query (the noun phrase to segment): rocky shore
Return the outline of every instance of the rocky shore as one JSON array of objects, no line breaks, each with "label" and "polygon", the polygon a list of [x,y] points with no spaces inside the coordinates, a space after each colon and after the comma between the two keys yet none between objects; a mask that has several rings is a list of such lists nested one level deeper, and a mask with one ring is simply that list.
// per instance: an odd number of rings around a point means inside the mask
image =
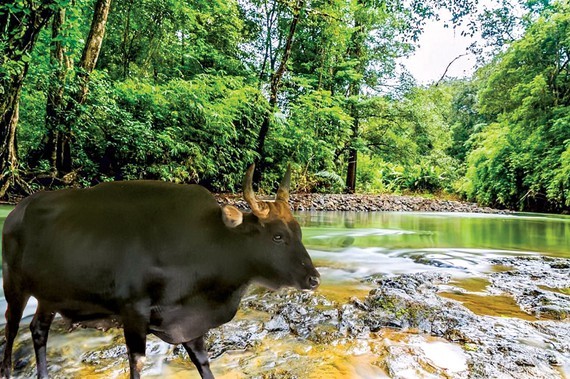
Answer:
[{"label": "rocky shore", "polygon": [[[508,213],[509,211],[495,209],[487,207],[481,207],[474,203],[448,200],[427,198],[416,196],[378,195],[350,194],[320,194],[298,193],[291,194],[290,203],[292,209],[298,211],[357,211],[361,212],[384,211],[404,211],[427,212],[455,212],[478,213]],[[249,209],[241,194],[215,194],[219,204],[231,204],[243,209]]]}]

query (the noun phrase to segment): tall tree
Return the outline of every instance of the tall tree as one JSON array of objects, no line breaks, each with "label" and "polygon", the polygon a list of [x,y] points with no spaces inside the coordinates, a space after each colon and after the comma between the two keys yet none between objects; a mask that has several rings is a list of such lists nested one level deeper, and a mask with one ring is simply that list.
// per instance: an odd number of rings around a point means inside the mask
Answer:
[{"label": "tall tree", "polygon": [[353,14],[354,26],[347,54],[348,61],[352,63],[353,71],[347,86],[346,94],[353,119],[353,136],[352,141],[347,148],[347,155],[348,163],[347,167],[346,188],[347,192],[353,192],[356,187],[356,177],[358,150],[357,146],[362,122],[359,116],[362,101],[372,93],[387,92],[385,88],[390,87],[390,81],[397,81],[404,86],[406,82],[397,77],[397,58],[405,56],[413,50],[413,44],[421,33],[424,24],[427,19],[437,17],[438,10],[446,9],[451,12],[453,25],[457,24],[474,9],[475,1],[469,0],[458,0],[448,1],[438,0],[427,3],[423,1],[415,0],[410,2],[396,1],[387,3],[373,0],[357,0],[354,6]]},{"label": "tall tree", "polygon": [[270,108],[270,112],[265,115],[259,133],[257,144],[258,159],[256,180],[258,181],[261,173],[265,166],[265,152],[264,150],[266,138],[270,127],[271,119],[276,110],[278,101],[278,92],[291,55],[294,39],[298,23],[305,6],[305,0],[297,0],[292,9],[292,16],[286,36],[282,54],[278,67],[270,76],[269,102]]},{"label": "tall tree", "polygon": [[[356,101],[360,95],[362,82],[357,78],[349,84],[346,94],[349,101],[350,114],[353,120],[352,127],[352,137],[347,149],[347,162],[346,191],[350,193],[354,193],[356,186],[356,176],[358,152],[355,145],[359,134],[359,127],[360,121]],[[354,27],[347,53],[348,60],[354,62],[354,69],[358,74],[362,75],[367,66],[363,56],[368,32],[365,27],[364,16],[363,12],[367,12],[362,0],[358,0],[356,8],[354,12]]]},{"label": "tall tree", "polygon": [[65,83],[67,75],[71,67],[71,61],[66,54],[66,50],[62,40],[62,26],[64,25],[66,16],[66,8],[60,8],[53,17],[52,26],[52,32],[50,58],[50,62],[53,69],[47,94],[46,115],[46,123],[47,133],[42,144],[40,153],[43,159],[47,159],[50,163],[51,175],[55,177],[63,161],[63,155],[60,149],[63,144],[62,135],[59,131],[60,126],[64,124],[64,107]]},{"label": "tall tree", "polygon": [[[57,132],[56,142],[54,146],[55,166],[55,171],[61,176],[71,172],[72,170],[71,146],[72,140],[72,127],[79,117],[81,112],[81,107],[84,103],[87,97],[89,80],[90,75],[96,66],[105,33],[105,29],[111,4],[111,0],[97,0],[94,7],[94,12],[88,37],[87,37],[81,58],[77,66],[76,75],[76,81],[77,89],[68,102],[65,111],[65,115],[59,114],[54,117],[61,122],[61,126]],[[64,111],[60,108],[54,110],[56,113]]]},{"label": "tall tree", "polygon": [[226,75],[244,75],[244,53],[240,48],[242,41],[247,37],[238,2],[221,0],[196,1],[129,0],[121,2],[114,2],[109,18],[105,45],[101,53],[98,67],[106,69],[112,78],[125,79],[129,77],[153,78],[156,83],[163,83],[174,78],[190,79],[200,74],[222,72]]},{"label": "tall tree", "polygon": [[9,187],[14,186],[26,187],[22,180],[18,178],[18,162],[15,142],[19,113],[19,101],[24,80],[28,70],[31,57],[31,53],[40,32],[52,15],[58,3],[57,1],[28,1],[26,2],[3,2],[0,6],[0,47],[1,51],[0,86],[1,95],[0,100],[0,197],[4,197]]}]

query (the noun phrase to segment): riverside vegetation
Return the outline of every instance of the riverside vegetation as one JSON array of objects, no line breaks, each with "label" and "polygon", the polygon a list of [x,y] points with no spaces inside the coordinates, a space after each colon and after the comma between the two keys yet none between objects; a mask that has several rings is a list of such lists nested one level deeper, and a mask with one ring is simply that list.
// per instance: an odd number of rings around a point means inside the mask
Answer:
[{"label": "riverside vegetation", "polygon": [[[237,191],[241,173],[254,160],[260,169],[255,175],[261,189],[270,194],[286,163],[292,163],[298,192],[432,193],[444,192],[491,207],[562,212],[570,207],[570,73],[569,4],[565,1],[531,1],[497,0],[481,6],[470,0],[439,1],[297,0],[191,1],[165,0],[69,0],[27,1],[9,0],[0,4],[0,197],[10,200],[42,188],[91,185],[101,181],[148,178],[187,183],[198,182],[217,192]],[[459,80],[446,77],[427,86],[418,86],[399,60],[412,53],[427,20],[440,19],[451,27],[465,24],[464,33],[483,36],[470,50],[481,60],[473,77]]]}]

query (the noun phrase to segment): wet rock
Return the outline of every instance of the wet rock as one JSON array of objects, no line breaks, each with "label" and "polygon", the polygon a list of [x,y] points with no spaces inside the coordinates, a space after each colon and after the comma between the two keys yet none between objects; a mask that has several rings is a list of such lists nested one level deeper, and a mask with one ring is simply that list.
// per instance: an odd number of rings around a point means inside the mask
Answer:
[{"label": "wet rock", "polygon": [[492,263],[513,267],[510,271],[494,273],[490,276],[491,285],[495,289],[511,295],[522,309],[538,318],[565,320],[570,319],[570,295],[566,294],[561,290],[570,288],[570,260],[559,258],[531,257],[521,257],[515,258],[510,257],[506,258],[499,258],[491,260]]},{"label": "wet rock", "polygon": [[[214,359],[229,351],[239,351],[248,349],[258,345],[266,335],[267,331],[261,322],[250,320],[239,320],[230,322],[219,327],[209,331],[206,337],[206,342],[209,347],[209,354],[211,359]],[[182,355],[186,356],[186,352],[181,350]]]},{"label": "wet rock", "polygon": [[357,338],[367,337],[370,333],[370,327],[364,323],[364,313],[362,309],[351,304],[345,304],[341,306],[340,311],[338,329],[341,335],[346,336],[344,337],[351,336]]},{"label": "wet rock", "polygon": [[87,353],[82,356],[82,362],[87,364],[100,365],[103,360],[109,360],[126,359],[127,355],[127,349],[125,345],[117,345],[106,349],[93,351]]},{"label": "wet rock", "polygon": [[[388,277],[375,279],[378,288],[371,291],[365,300],[365,304],[370,310],[366,316],[366,322],[372,331],[378,330],[383,327],[391,327],[401,329],[408,329],[413,328],[423,332],[443,335],[448,330],[439,330],[439,321],[440,311],[446,307],[450,311],[456,307],[456,303],[437,297],[437,284],[446,284],[451,276],[439,273],[420,273],[393,277]],[[450,325],[446,319],[445,324]]]},{"label": "wet rock", "polygon": [[265,324],[265,329],[271,332],[282,331],[289,331],[289,325],[286,320],[282,315],[278,315],[274,317],[271,320]]},{"label": "wet rock", "polygon": [[339,323],[339,313],[335,304],[318,295],[314,296],[307,293],[291,294],[284,304],[275,311],[276,317],[285,322],[294,335],[317,342],[323,342],[328,341],[341,336],[338,329]]},{"label": "wet rock", "polygon": [[419,255],[415,255],[410,257],[413,261],[419,264],[427,265],[436,267],[441,268],[450,268],[464,270],[464,268],[455,266],[443,260],[428,257]]},{"label": "wet rock", "polygon": [[[450,277],[436,273],[420,273],[394,277],[376,278],[377,289],[371,291],[368,297],[364,300],[365,306],[369,311],[364,315],[366,324],[374,331],[386,327],[421,332],[444,338],[464,345],[470,369],[469,377],[560,378],[559,372],[552,362],[569,365],[570,350],[564,341],[570,340],[570,323],[542,322],[530,322],[514,318],[502,318],[476,315],[457,302],[437,296],[438,287],[446,285]],[[389,353],[386,364],[388,370],[394,371],[401,362],[392,362]],[[407,362],[403,366],[415,367],[413,372],[419,372],[418,365]],[[555,324],[559,326],[557,331],[552,330]]]},{"label": "wet rock", "polygon": [[[387,343],[384,354],[383,365],[385,370],[391,378],[431,378],[435,377],[440,378],[458,379],[469,378],[469,373],[467,363],[467,356],[461,350],[450,344],[446,344],[442,342],[437,342],[439,346],[432,351],[429,346],[435,344],[429,342],[423,337],[419,335],[412,335],[400,342],[396,343]],[[440,356],[443,354],[447,355],[444,357]]]},{"label": "wet rock", "polygon": [[271,318],[264,326],[265,330],[274,333],[288,332],[300,338],[317,343],[328,343],[346,337],[353,338],[368,337],[370,330],[363,320],[366,312],[352,304],[338,304],[317,293],[286,290],[274,292],[268,292],[261,294],[248,296],[242,304],[244,308],[271,313]]}]

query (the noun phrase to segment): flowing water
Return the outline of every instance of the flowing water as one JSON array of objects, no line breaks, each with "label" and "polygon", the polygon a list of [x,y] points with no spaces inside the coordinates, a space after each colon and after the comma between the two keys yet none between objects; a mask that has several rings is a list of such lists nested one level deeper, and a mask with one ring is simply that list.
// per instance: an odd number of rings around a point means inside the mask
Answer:
[{"label": "flowing water", "polygon": [[[483,274],[503,269],[488,263],[487,258],[511,256],[545,256],[570,258],[570,217],[564,216],[526,214],[506,215],[443,213],[408,213],[388,212],[362,213],[340,212],[300,212],[295,215],[302,226],[303,240],[322,276],[322,285],[318,292],[331,300],[345,303],[351,298],[364,298],[373,286],[362,280],[375,275],[392,275],[428,271],[439,271],[452,274],[454,284],[466,290],[464,295],[450,293],[441,295],[460,301],[475,313],[501,317],[512,317],[531,320],[536,319],[522,311],[510,297],[485,293],[487,283]],[[292,335],[276,335],[269,333],[260,344],[247,349],[226,353],[212,361],[213,372],[220,378],[282,377],[296,365],[303,368],[306,377],[323,378],[370,378],[389,377],[382,365],[383,347],[389,346],[407,351],[421,351],[435,369],[434,377],[453,377],[466,369],[466,361],[459,346],[438,338],[389,330],[385,330],[366,340],[350,340],[319,344],[300,340]],[[126,357],[102,369],[88,359],[91,352],[122,344],[120,331],[101,332],[94,330],[81,330],[70,333],[55,330],[48,345],[50,370],[54,376],[69,378],[122,377],[126,375]],[[194,378],[198,376],[192,365],[181,359],[170,359],[171,347],[155,341],[148,355],[145,377]],[[27,327],[21,327],[18,344],[24,363],[33,355]],[[271,316],[262,312],[239,311],[237,319],[267,322]],[[29,323],[35,305],[33,301],[28,306],[23,324]],[[0,223],[4,220],[11,208],[0,208]],[[2,294],[0,301],[0,312],[4,312],[6,305]],[[562,368],[562,375],[568,375],[567,368]]]}]

